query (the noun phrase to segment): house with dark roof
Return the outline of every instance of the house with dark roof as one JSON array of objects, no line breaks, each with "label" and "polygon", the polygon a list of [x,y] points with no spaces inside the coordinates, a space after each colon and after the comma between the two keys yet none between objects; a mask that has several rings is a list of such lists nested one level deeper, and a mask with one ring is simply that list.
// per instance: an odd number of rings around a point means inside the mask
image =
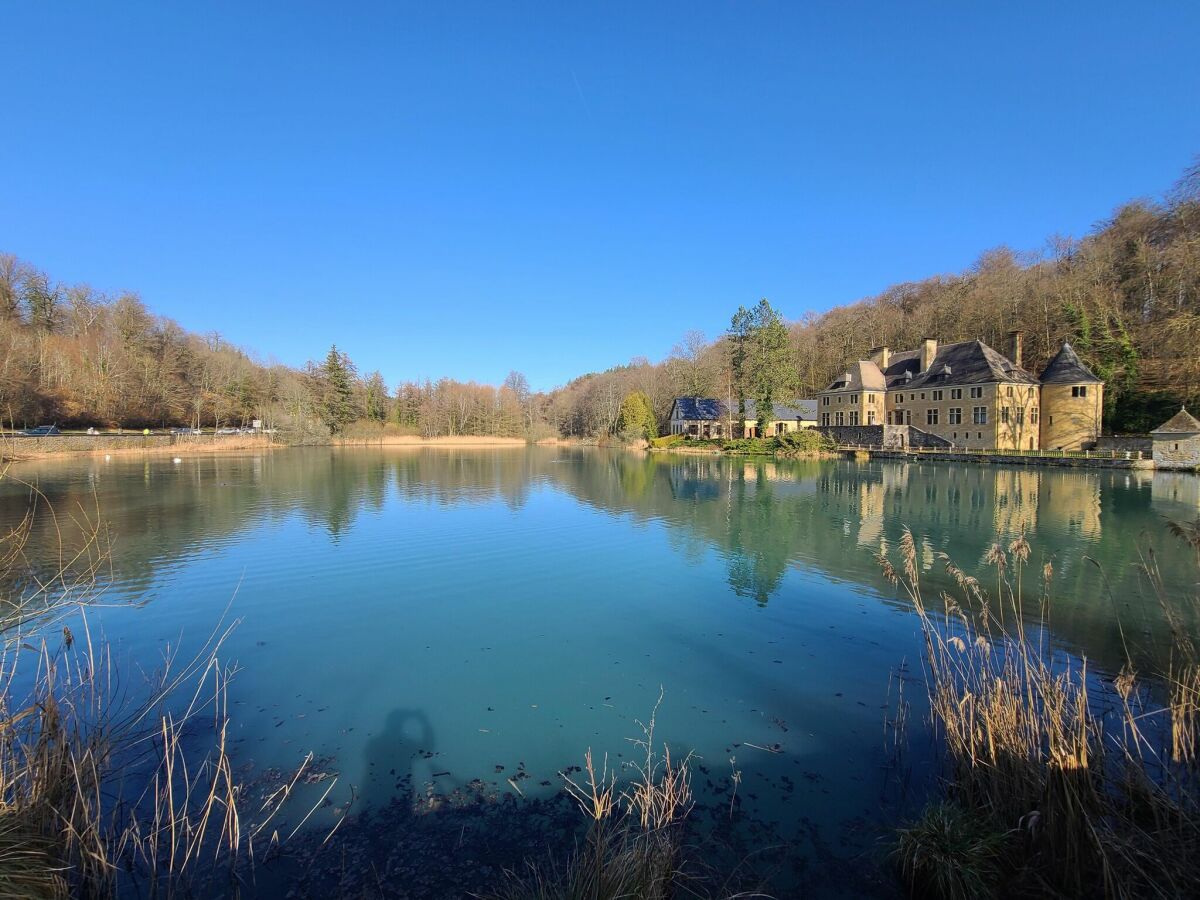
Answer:
[{"label": "house with dark roof", "polygon": [[962,448],[1019,450],[1054,449],[1073,450],[1088,446],[1099,437],[1104,385],[1066,343],[1038,377],[1022,366],[1022,333],[1011,332],[1009,356],[1001,353],[982,341],[972,340],[939,345],[937,339],[925,339],[919,349],[892,353],[886,346],[873,349],[866,360],[855,361],[818,396],[820,425],[826,427],[858,425],[906,426]]},{"label": "house with dark roof", "polygon": [[1151,431],[1152,441],[1152,451],[1155,467],[1160,469],[1193,470],[1200,468],[1200,421],[1190,414],[1184,407],[1178,413],[1162,425]]},{"label": "house with dark roof", "polygon": [[673,402],[668,422],[669,433],[673,435],[684,435],[701,438],[721,438],[729,436],[732,424],[726,405],[720,401],[712,398],[685,397],[676,398]]},{"label": "house with dark roof", "polygon": [[775,436],[802,429],[814,427],[817,423],[817,400],[800,400],[790,404],[772,403],[771,414],[768,421],[760,421],[756,401],[748,398],[745,402],[745,416],[741,423],[743,436],[764,437]]}]

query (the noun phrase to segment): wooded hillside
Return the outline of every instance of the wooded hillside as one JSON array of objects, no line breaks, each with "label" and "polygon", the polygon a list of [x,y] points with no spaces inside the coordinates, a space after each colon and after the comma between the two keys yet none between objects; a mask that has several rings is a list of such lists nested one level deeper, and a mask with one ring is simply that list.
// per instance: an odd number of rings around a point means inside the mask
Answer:
[{"label": "wooded hillside", "polygon": [[[776,401],[813,397],[852,361],[866,357],[871,348],[915,349],[925,336],[944,342],[979,338],[1006,353],[1008,331],[1024,330],[1024,366],[1038,373],[1064,340],[1070,340],[1083,359],[1107,382],[1105,430],[1141,433],[1163,422],[1185,401],[1200,408],[1200,165],[1189,170],[1164,201],[1129,202],[1082,239],[1053,235],[1039,251],[1019,253],[1004,247],[988,251],[968,271],[890,287],[882,294],[824,312],[805,315],[789,327],[791,361],[771,390]],[[576,380],[550,396],[546,414],[566,433],[583,434],[614,427],[621,396],[633,389],[648,392],[661,419],[667,416],[672,396],[695,395],[736,398],[738,377],[728,334],[709,344],[694,332],[659,366],[642,361]],[[738,329],[739,310],[731,323],[731,334]]]},{"label": "wooded hillside", "polygon": [[349,358],[335,349],[302,370],[254,358],[215,335],[199,336],[151,313],[136,295],[105,296],[84,285],[63,285],[11,255],[0,255],[0,418],[18,427],[43,422],[69,426],[237,425],[259,418],[296,433],[339,431],[362,419],[420,434],[605,435],[622,430],[622,403],[631,393],[644,391],[661,425],[675,396],[753,397],[783,403],[812,396],[854,360],[878,345],[911,350],[927,335],[943,342],[979,338],[1003,351],[1009,330],[1025,331],[1025,366],[1037,373],[1065,338],[1107,383],[1106,431],[1143,432],[1165,420],[1184,401],[1200,407],[1200,166],[1192,167],[1164,200],[1128,203],[1084,238],[1053,236],[1040,251],[1019,253],[1003,247],[986,252],[968,271],[895,286],[879,295],[790,322],[784,336],[778,313],[766,302],[732,313],[730,331],[711,342],[691,331],[661,364],[640,359],[605,372],[585,375],[547,394],[534,394],[517,371],[500,387],[445,380],[388,386],[377,372],[360,377]]}]

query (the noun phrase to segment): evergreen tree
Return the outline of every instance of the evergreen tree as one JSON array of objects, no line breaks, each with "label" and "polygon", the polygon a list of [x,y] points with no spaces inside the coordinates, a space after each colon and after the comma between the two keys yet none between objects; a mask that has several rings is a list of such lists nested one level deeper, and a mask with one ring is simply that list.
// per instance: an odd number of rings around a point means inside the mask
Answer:
[{"label": "evergreen tree", "polygon": [[348,356],[340,352],[335,345],[330,349],[325,361],[317,370],[316,375],[319,387],[318,410],[321,418],[332,434],[337,434],[349,423],[357,418],[354,400],[355,370]]},{"label": "evergreen tree", "polygon": [[367,419],[377,422],[384,422],[387,417],[389,399],[386,384],[380,372],[374,371],[367,377],[364,384],[365,402],[365,412]]},{"label": "evergreen tree", "polygon": [[738,421],[745,421],[745,400],[749,396],[756,401],[758,422],[762,427],[773,418],[773,401],[788,389],[792,379],[789,340],[787,330],[781,317],[765,298],[750,310],[740,307],[732,318],[729,332],[730,362],[734,388],[738,401]]},{"label": "evergreen tree", "polygon": [[658,436],[657,421],[650,398],[644,391],[636,391],[627,395],[622,402],[620,409],[620,431],[631,438],[642,438],[650,440]]}]

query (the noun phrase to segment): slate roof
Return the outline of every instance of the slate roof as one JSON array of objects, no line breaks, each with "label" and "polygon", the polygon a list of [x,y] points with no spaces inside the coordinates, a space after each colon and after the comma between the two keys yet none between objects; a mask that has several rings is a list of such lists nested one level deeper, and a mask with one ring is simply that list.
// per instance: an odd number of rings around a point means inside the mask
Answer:
[{"label": "slate roof", "polygon": [[1040,377],[1041,383],[1066,383],[1070,384],[1085,383],[1103,383],[1082,361],[1068,342],[1064,342],[1060,350],[1043,371]]},{"label": "slate roof", "polygon": [[844,375],[839,375],[826,389],[826,391],[837,391],[858,392],[864,390],[885,391],[887,386],[884,375],[874,362],[861,360],[850,364]]},{"label": "slate roof", "polygon": [[[795,420],[799,419],[816,422],[817,418],[817,402],[813,400],[801,400],[789,405],[778,403],[772,403],[774,421]],[[747,421],[757,420],[757,411],[756,402],[748,398],[745,403]]]},{"label": "slate roof", "polygon": [[715,421],[725,418],[725,406],[718,399],[691,397],[689,398],[676,398],[674,404],[679,414],[679,418],[686,420]]},{"label": "slate roof", "polygon": [[920,365],[920,351],[901,351],[890,354],[888,367],[883,371],[888,389],[904,383],[905,374],[910,372],[914,378],[919,373]]},{"label": "slate roof", "polygon": [[1187,412],[1186,408],[1182,408],[1172,418],[1159,427],[1152,430],[1150,434],[1179,434],[1200,433],[1200,421]]},{"label": "slate roof", "polygon": [[924,388],[1000,382],[1038,384],[1038,379],[1025,369],[1016,366],[1009,360],[982,341],[972,340],[940,346],[928,370],[913,377],[911,381],[897,383],[896,387],[911,388]]}]

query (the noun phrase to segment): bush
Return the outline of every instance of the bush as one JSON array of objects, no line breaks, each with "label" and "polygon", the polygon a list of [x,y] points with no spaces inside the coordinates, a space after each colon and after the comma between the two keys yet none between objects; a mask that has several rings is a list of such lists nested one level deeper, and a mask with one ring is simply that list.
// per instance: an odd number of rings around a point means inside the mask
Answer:
[{"label": "bush", "polygon": [[675,435],[670,435],[654,438],[649,442],[651,446],[658,449],[663,449],[675,446],[681,443],[685,440],[685,436],[677,434]]},{"label": "bush", "polygon": [[1007,841],[1007,834],[977,813],[970,813],[950,802],[929,805],[915,823],[899,831],[893,857],[899,866],[905,881],[922,895],[945,900],[960,900],[995,896],[1001,879],[1001,855]]},{"label": "bush", "polygon": [[834,442],[824,434],[814,429],[803,429],[786,433],[775,438],[777,450],[781,452],[802,453],[829,451],[834,449]]}]

